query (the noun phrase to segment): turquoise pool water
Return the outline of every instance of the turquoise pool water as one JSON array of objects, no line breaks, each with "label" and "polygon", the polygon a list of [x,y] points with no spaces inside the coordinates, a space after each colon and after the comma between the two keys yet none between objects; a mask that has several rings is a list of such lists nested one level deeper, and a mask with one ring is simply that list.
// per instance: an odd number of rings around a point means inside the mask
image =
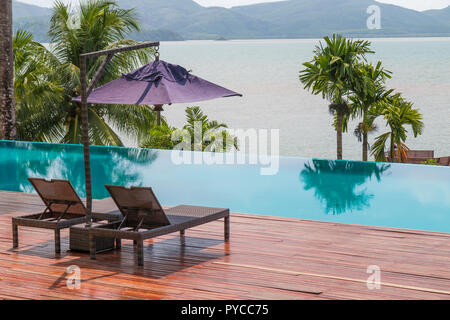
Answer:
[{"label": "turquoise pool water", "polygon": [[[337,222],[446,232],[450,232],[450,167],[443,167],[356,162],[281,157],[279,174],[272,176],[261,176],[259,165],[176,165],[171,162],[171,151],[119,148],[91,147],[93,198],[100,199],[108,196],[103,184],[117,184],[129,186],[152,186],[163,205],[190,204],[231,208],[233,212],[239,212]],[[0,141],[0,190],[32,192],[32,187],[25,178],[37,177],[69,179],[82,197],[85,193],[82,146]]]}]

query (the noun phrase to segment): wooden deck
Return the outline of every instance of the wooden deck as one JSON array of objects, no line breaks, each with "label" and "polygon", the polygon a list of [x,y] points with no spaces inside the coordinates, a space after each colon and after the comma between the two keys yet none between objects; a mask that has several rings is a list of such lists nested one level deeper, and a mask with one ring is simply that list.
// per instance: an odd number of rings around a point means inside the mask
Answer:
[{"label": "wooden deck", "polygon": [[[145,267],[137,267],[132,243],[124,241],[122,250],[98,255],[96,262],[91,260],[87,254],[68,252],[68,231],[62,231],[62,255],[54,256],[53,233],[49,230],[19,228],[19,250],[12,250],[11,217],[42,209],[39,199],[33,195],[0,191],[0,299],[450,299],[450,235],[446,234],[309,221],[283,218],[238,214],[231,215],[231,240],[227,245],[223,241],[223,224],[219,221],[187,231],[183,246],[178,234],[161,237],[145,243]],[[67,268],[75,264],[81,268],[81,290],[71,290],[66,287]],[[370,276],[366,272],[368,265],[378,265],[381,270],[381,289],[369,290],[365,280]],[[114,208],[110,200],[95,201],[94,209],[105,210]]]}]

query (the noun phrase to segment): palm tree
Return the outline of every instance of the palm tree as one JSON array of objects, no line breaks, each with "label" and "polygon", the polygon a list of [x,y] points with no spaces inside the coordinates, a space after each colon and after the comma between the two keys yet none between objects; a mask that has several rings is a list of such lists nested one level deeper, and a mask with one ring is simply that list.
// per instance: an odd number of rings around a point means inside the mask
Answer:
[{"label": "palm tree", "polygon": [[321,43],[317,46],[314,52],[315,55],[312,61],[303,64],[306,68],[300,72],[300,80],[304,85],[304,89],[310,89],[314,95],[321,94],[324,99],[327,98],[331,103],[330,110],[335,116],[334,126],[337,134],[337,158],[342,160],[342,134],[344,121],[344,116],[349,113],[348,100],[351,90],[354,87],[361,81],[358,70],[361,60],[365,60],[365,55],[374,52],[370,50],[370,41],[354,40],[347,39],[340,35],[334,35],[331,39],[327,37],[324,38],[326,46]]},{"label": "palm tree", "polygon": [[0,139],[12,140],[16,138],[16,126],[15,109],[13,83],[13,64],[12,41],[12,0],[5,0],[0,2]]},{"label": "palm tree", "polygon": [[188,136],[190,143],[190,149],[193,151],[200,151],[223,152],[231,151],[232,148],[239,149],[237,138],[232,136],[229,132],[225,130],[228,126],[226,124],[215,121],[210,121],[198,106],[195,106],[186,108],[186,119],[187,123],[181,130],[170,126],[165,122],[160,126],[156,126],[151,129],[149,138],[140,145],[145,148],[172,149],[183,141],[183,137]]},{"label": "palm tree", "polygon": [[422,133],[424,124],[422,120],[423,118],[419,110],[413,108],[413,103],[406,101],[400,94],[396,94],[379,106],[375,112],[382,115],[390,131],[377,137],[372,148],[372,155],[374,155],[376,161],[386,161],[385,152],[387,142],[390,138],[390,158],[392,162],[396,158],[403,162],[407,162],[407,152],[409,149],[405,144],[407,137],[407,130],[405,126],[410,126],[413,132],[414,137],[416,137]]},{"label": "palm tree", "polygon": [[32,34],[26,31],[18,30],[13,38],[14,66],[14,92],[16,105],[17,119],[17,138],[20,140],[34,140],[46,142],[51,142],[54,137],[60,135],[64,128],[61,120],[64,116],[62,108],[54,108],[62,103],[61,93],[63,92],[63,87],[59,83],[57,74],[51,66],[58,63],[58,61],[54,61],[55,57],[43,46],[39,43],[34,41]]},{"label": "palm tree", "polygon": [[177,144],[182,142],[175,138],[174,139],[177,128],[169,126],[166,122],[164,122],[158,126],[154,126],[150,131],[148,139],[142,143],[141,142],[141,147],[145,148],[164,149],[170,150],[174,149]]},{"label": "palm tree", "polygon": [[[214,120],[212,121],[208,119],[207,115],[205,115],[198,106],[186,108],[187,124],[182,128],[190,133],[192,144],[192,151],[204,151],[223,152],[230,151],[233,147],[238,150],[238,142],[237,138],[232,136],[225,130],[223,130],[229,127],[224,123],[220,123]],[[196,141],[196,135],[201,134],[201,141]],[[201,132],[197,132],[197,128],[201,128]]]},{"label": "palm tree", "polygon": [[[51,115],[49,123],[43,123],[43,134],[26,137],[31,140],[52,141],[77,144],[82,142],[81,117],[80,105],[71,99],[80,94],[80,54],[90,52],[136,44],[137,42],[123,38],[130,32],[139,30],[135,11],[120,9],[114,1],[100,0],[88,0],[80,3],[78,7],[74,8],[59,1],[55,2],[53,12],[51,17],[49,34],[52,45],[51,52],[47,51],[42,57],[46,60],[46,66],[57,76],[56,81],[59,87],[48,91],[59,97],[52,97],[57,100],[49,104],[23,104],[31,108],[41,110],[41,114],[32,112],[29,119],[21,119],[21,132],[27,131],[29,127],[24,124],[38,124],[31,118],[46,114]],[[155,124],[156,118],[150,106],[97,105],[89,105],[89,137],[92,144],[103,145],[122,146],[124,142],[120,138],[118,132],[134,137],[139,141],[147,137],[150,128]],[[153,49],[143,49],[136,51],[131,51],[119,54],[110,62],[98,84],[101,85],[117,78],[143,64],[148,63],[154,53]],[[87,60],[87,74],[88,80],[92,79],[100,64],[104,61],[104,57]],[[25,88],[24,95],[35,96],[32,90]],[[28,49],[32,50],[36,49],[36,45],[29,45]]]},{"label": "palm tree", "polygon": [[362,142],[362,160],[367,162],[369,145],[368,140],[368,134],[376,130],[374,122],[378,114],[368,112],[372,108],[376,109],[376,105],[386,100],[391,94],[393,90],[387,90],[384,85],[386,79],[390,78],[391,71],[383,69],[381,61],[379,61],[375,66],[372,64],[361,64],[360,69],[361,74],[360,77],[361,80],[351,89],[354,93],[350,99],[352,102],[352,118],[358,116],[363,119],[357,126],[354,131],[355,136],[357,137],[359,142]]}]

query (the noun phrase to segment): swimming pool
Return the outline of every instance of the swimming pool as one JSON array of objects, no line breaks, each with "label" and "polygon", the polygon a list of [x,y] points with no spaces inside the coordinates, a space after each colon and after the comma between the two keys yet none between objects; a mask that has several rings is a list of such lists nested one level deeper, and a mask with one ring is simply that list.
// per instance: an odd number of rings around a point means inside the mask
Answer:
[{"label": "swimming pool", "polygon": [[[450,232],[450,168],[446,167],[340,161],[281,157],[279,174],[271,176],[261,176],[259,165],[176,165],[171,162],[171,151],[144,149],[100,147],[91,147],[91,158],[93,193],[95,199],[108,197],[104,184],[116,184],[130,186],[152,186],[163,205],[190,204],[230,208],[234,212],[238,212],[357,224],[404,228],[444,232]],[[85,193],[82,145],[69,145],[0,141],[0,190],[32,192],[32,187],[25,178],[30,177],[69,179],[82,197]]]}]

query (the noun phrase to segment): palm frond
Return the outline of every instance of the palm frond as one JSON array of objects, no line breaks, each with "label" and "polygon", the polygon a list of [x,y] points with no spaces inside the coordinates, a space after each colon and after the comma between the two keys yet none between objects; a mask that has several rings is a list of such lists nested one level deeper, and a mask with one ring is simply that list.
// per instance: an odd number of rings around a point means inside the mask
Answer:
[{"label": "palm frond", "polygon": [[386,162],[385,150],[387,141],[391,136],[391,134],[392,133],[388,132],[381,135],[376,138],[374,144],[373,143],[371,150],[372,148],[371,155],[373,155],[374,156],[376,161],[381,162]]}]

